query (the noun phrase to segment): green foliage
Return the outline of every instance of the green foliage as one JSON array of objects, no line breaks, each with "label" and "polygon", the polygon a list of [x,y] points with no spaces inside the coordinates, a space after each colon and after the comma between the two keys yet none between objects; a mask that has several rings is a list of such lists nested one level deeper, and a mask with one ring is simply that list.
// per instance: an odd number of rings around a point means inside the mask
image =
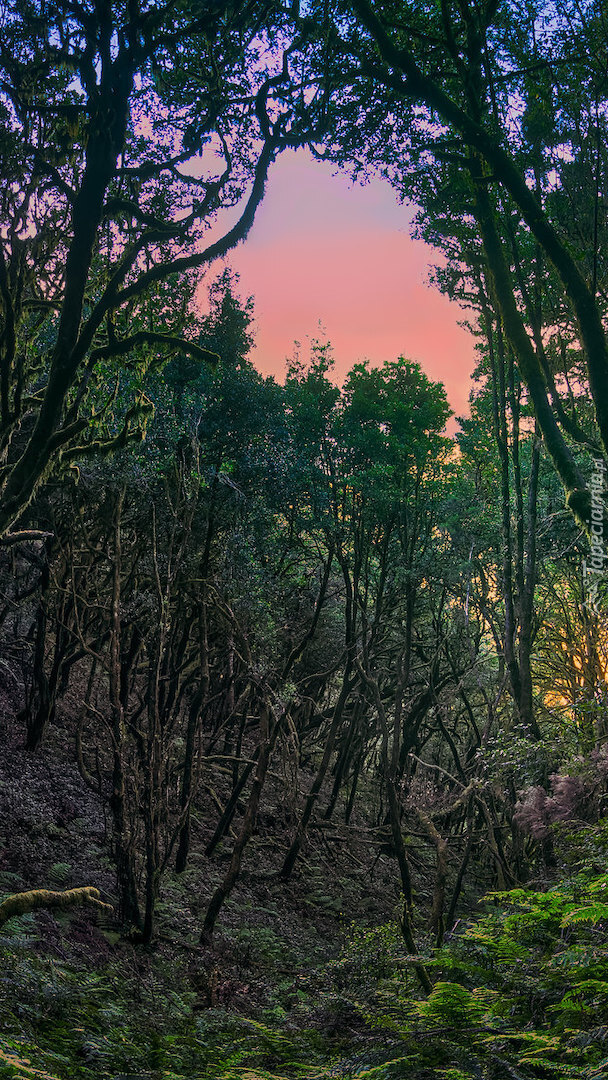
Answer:
[{"label": "green foliage", "polygon": [[282,939],[271,927],[257,926],[258,927],[245,926],[238,930],[235,943],[240,954],[244,954],[246,961],[257,968],[261,966],[270,968],[277,967],[285,963],[289,955],[289,944]]},{"label": "green foliage", "polygon": [[72,867],[70,863],[64,862],[56,862],[50,869],[48,877],[50,886],[61,887],[67,887],[71,880],[72,874]]},{"label": "green foliage", "polygon": [[359,989],[380,980],[394,978],[403,970],[403,957],[404,949],[401,931],[397,923],[389,923],[376,927],[368,927],[352,924],[349,940],[340,958],[331,966],[334,977],[339,984],[353,986]]},{"label": "green foliage", "polygon": [[483,1000],[480,999],[480,990],[470,991],[457,983],[445,982],[436,982],[427,1000],[418,1006],[418,1015],[424,1020],[452,1024],[460,1023],[466,1025],[474,1024],[480,1022],[486,1011]]},{"label": "green foliage", "polygon": [[174,962],[159,955],[142,966],[116,950],[113,959],[94,971],[67,962],[38,956],[32,951],[30,939],[13,935],[0,950],[0,1077],[10,1080],[84,1080],[94,1074],[100,1080],[113,1080],[119,1074],[152,1077],[156,1080],[294,1080],[311,1076],[323,1062],[323,1040],[314,1030],[288,1030],[283,1009],[265,1010],[265,1018],[240,1016],[222,1008],[200,1009],[200,1003]]},{"label": "green foliage", "polygon": [[[608,881],[605,874],[596,878],[579,876],[545,892],[521,888],[505,893],[491,893],[484,900],[484,913],[459,930],[428,962],[437,974],[432,991],[426,1000],[419,1000],[399,961],[395,927],[366,931],[358,927],[334,971],[342,987],[344,973],[353,975],[348,987],[368,1028],[381,1033],[386,1045],[385,1061],[347,1075],[354,1077],[409,1078],[444,1077],[454,1080],[500,1080],[511,1076],[523,1080],[560,1080],[565,1077],[587,1080],[604,1075],[608,1037],[608,906],[603,901]],[[368,965],[366,980],[358,973],[353,959]]]}]

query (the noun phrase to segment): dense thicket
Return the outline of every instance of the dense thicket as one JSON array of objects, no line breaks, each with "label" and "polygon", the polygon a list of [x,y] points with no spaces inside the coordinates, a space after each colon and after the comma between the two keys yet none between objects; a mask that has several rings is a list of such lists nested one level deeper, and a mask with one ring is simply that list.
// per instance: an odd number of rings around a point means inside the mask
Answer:
[{"label": "dense thicket", "polygon": [[[602,6],[343,3],[311,5],[59,3],[42,8],[18,0],[6,6],[0,47],[5,226],[0,236],[0,533],[0,679],[7,753],[0,772],[1,889],[9,894],[0,1064],[8,1076],[110,1076],[137,1068],[154,1077],[325,1077],[337,1053],[339,1075],[496,1080],[602,1076],[608,1027],[606,861],[606,636],[601,585],[590,589],[589,534],[602,536],[606,416],[604,310],[605,36]],[[276,153],[303,142],[358,174],[378,170],[419,207],[417,228],[443,253],[436,284],[465,304],[479,352],[468,415],[449,439],[446,391],[405,356],[354,365],[339,389],[333,380],[331,345],[320,341],[290,363],[284,384],[258,375],[251,362],[253,307],[228,269],[207,280],[207,298],[195,273],[246,235]],[[37,922],[63,965],[46,998],[45,954],[30,956],[26,929],[46,901],[57,911],[99,896],[115,910],[100,932],[76,912],[63,944],[50,915]],[[304,925],[306,911],[319,922],[320,943]]]},{"label": "dense thicket", "polygon": [[[482,999],[457,998],[458,985],[473,990],[468,960],[444,959],[444,943],[484,890],[512,889],[536,880],[601,866],[605,723],[604,644],[601,622],[585,604],[582,574],[585,540],[561,505],[556,477],[540,445],[522,384],[498,339],[484,342],[471,413],[455,443],[443,434],[449,412],[443,389],[407,360],[353,367],[340,392],[331,381],[331,349],[317,341],[308,360],[293,362],[284,386],[258,375],[249,362],[251,305],[239,300],[231,275],[223,274],[211,291],[209,315],[199,322],[197,341],[223,357],[212,369],[181,353],[146,386],[155,410],[141,447],[79,462],[78,471],[46,484],[31,507],[50,535],[4,550],[2,632],[8,671],[21,682],[22,706],[15,728],[30,752],[68,754],[106,819],[116,884],[110,889],[118,920],[135,940],[155,941],[159,901],[168,930],[166,890],[184,876],[184,904],[195,904],[194,937],[211,949],[227,902],[251,872],[249,848],[266,841],[265,871],[287,895],[320,843],[339,843],[347,859],[361,843],[372,874],[379,859],[392,871],[402,944],[419,988],[439,1010],[482,1009]],[[199,895],[202,859],[212,869],[202,908]],[[384,1006],[369,999],[369,1018]]]}]

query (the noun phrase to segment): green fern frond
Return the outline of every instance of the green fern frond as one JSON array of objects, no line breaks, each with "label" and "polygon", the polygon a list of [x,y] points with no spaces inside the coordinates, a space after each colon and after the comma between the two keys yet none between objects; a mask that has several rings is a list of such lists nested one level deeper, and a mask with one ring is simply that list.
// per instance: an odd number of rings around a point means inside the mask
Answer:
[{"label": "green fern frond", "polygon": [[591,925],[596,925],[601,922],[608,919],[608,903],[603,903],[597,902],[574,908],[564,914],[560,924],[562,928],[587,923]]}]

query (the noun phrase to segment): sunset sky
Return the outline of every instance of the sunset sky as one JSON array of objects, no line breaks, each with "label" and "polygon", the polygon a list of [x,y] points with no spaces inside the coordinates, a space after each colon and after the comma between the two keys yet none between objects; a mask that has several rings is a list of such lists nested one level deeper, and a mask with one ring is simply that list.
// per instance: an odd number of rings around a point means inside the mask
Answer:
[{"label": "sunset sky", "polygon": [[346,175],[334,176],[332,166],[313,161],[305,151],[284,153],[274,166],[263,203],[246,242],[230,254],[228,262],[241,275],[241,295],[254,295],[257,333],[254,361],[260,371],[283,379],[286,358],[294,353],[294,340],[300,341],[305,356],[307,338],[319,337],[319,323],[333,347],[338,381],[354,363],[367,357],[375,365],[402,355],[420,362],[429,377],[445,382],[451,406],[458,415],[465,411],[470,386],[469,378],[475,362],[473,337],[457,323],[465,313],[425,283],[433,251],[409,237],[409,210],[399,205],[390,187],[380,180],[364,186],[352,186]]}]

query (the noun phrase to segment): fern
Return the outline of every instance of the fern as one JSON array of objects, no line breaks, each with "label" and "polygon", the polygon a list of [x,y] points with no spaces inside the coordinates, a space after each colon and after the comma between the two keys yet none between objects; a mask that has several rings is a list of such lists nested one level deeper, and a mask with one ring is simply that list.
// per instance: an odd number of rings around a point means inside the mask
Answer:
[{"label": "fern", "polygon": [[593,903],[571,909],[564,914],[561,921],[562,928],[583,923],[587,923],[591,925],[596,925],[601,922],[608,919],[608,904],[597,901]]}]

